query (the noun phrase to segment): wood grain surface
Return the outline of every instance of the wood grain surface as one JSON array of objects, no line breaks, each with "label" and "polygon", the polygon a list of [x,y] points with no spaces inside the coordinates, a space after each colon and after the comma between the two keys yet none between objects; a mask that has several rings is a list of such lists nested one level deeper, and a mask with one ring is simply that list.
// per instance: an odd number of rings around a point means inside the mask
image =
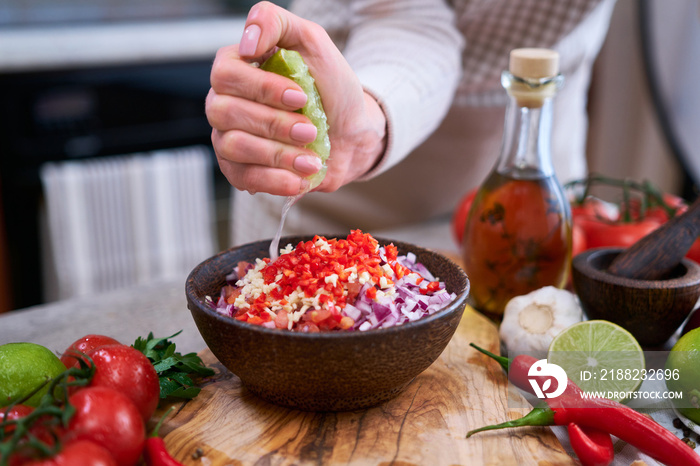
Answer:
[{"label": "wood grain surface", "polygon": [[[453,339],[438,360],[415,380],[396,398],[377,407],[361,411],[334,413],[303,412],[275,406],[256,398],[242,386],[239,379],[223,367],[207,349],[200,353],[206,364],[217,371],[194,400],[177,404],[160,430],[172,455],[186,465],[336,465],[555,465],[576,463],[565,451],[549,428],[525,428],[482,433],[466,439],[465,432],[476,427],[524,415],[531,407],[517,392],[509,388],[505,374],[498,365],[469,346],[470,341],[497,353],[499,344],[496,327],[488,320],[468,307]],[[157,418],[169,407],[162,407],[153,418]]]}]

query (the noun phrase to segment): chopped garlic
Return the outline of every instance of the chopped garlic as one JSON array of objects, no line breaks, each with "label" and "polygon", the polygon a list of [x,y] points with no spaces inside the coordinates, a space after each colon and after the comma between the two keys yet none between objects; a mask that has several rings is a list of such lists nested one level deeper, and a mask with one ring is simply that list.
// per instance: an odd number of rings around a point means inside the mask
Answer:
[{"label": "chopped garlic", "polygon": [[386,264],[382,265],[382,268],[387,276],[393,277],[395,275],[394,271],[388,263],[384,263]]},{"label": "chopped garlic", "polygon": [[385,276],[381,276],[380,278],[379,285],[381,289],[385,289],[390,287],[392,284]]},{"label": "chopped garlic", "polygon": [[358,282],[361,284],[364,284],[368,282],[371,282],[371,278],[370,274],[366,271],[363,271],[359,276]]},{"label": "chopped garlic", "polygon": [[325,283],[330,283],[334,286],[336,286],[339,276],[336,274],[330,274],[324,278]]}]

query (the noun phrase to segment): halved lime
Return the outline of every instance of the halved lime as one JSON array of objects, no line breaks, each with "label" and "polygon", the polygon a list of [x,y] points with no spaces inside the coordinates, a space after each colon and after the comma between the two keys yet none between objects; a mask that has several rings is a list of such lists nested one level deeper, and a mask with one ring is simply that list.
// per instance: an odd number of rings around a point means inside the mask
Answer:
[{"label": "halved lime", "polygon": [[639,388],[644,378],[645,360],[643,350],[633,335],[621,326],[605,320],[590,320],[575,324],[560,332],[551,342],[548,353],[548,363],[556,364],[563,368],[569,378],[577,384],[581,389],[590,394],[623,402],[628,401]]},{"label": "halved lime", "polygon": [[317,130],[316,140],[305,146],[318,155],[322,162],[321,170],[308,178],[310,182],[309,190],[317,187],[324,179],[326,172],[326,162],[330,154],[330,142],[328,134],[329,128],[319,93],[315,85],[315,81],[301,55],[296,51],[280,48],[261,65],[261,69],[289,78],[299,85],[307,96],[307,102],[298,112],[306,116],[315,126]]}]

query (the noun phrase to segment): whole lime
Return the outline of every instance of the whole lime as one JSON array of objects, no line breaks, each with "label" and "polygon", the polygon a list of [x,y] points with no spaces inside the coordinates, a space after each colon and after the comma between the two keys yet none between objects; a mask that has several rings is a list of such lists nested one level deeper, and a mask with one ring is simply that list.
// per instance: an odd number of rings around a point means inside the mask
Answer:
[{"label": "whole lime", "polygon": [[670,371],[670,376],[666,378],[666,386],[670,392],[682,392],[682,398],[673,397],[673,403],[680,413],[696,423],[700,423],[700,328],[696,328],[682,336],[673,347],[667,359],[665,368]]},{"label": "whole lime", "polygon": [[46,347],[34,343],[24,342],[8,343],[0,346],[0,407],[5,406],[16,400],[26,396],[42,384],[46,385],[22,404],[37,406],[43,396],[48,390],[48,382],[67,369],[57,356]]}]

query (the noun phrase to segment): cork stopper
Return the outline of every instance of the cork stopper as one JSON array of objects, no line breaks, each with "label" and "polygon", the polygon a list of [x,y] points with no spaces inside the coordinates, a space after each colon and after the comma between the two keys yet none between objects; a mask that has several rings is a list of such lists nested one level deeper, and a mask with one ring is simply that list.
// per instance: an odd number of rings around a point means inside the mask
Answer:
[{"label": "cork stopper", "polygon": [[554,50],[539,48],[520,48],[511,51],[510,56],[509,70],[513,75],[523,79],[538,79],[554,77],[559,73],[559,54]]},{"label": "cork stopper", "polygon": [[532,108],[541,107],[546,99],[554,96],[562,81],[559,75],[559,54],[554,50],[539,48],[521,48],[512,50],[510,54],[509,73],[512,77],[517,77],[520,81],[508,80],[507,91],[516,98],[518,105]]}]

